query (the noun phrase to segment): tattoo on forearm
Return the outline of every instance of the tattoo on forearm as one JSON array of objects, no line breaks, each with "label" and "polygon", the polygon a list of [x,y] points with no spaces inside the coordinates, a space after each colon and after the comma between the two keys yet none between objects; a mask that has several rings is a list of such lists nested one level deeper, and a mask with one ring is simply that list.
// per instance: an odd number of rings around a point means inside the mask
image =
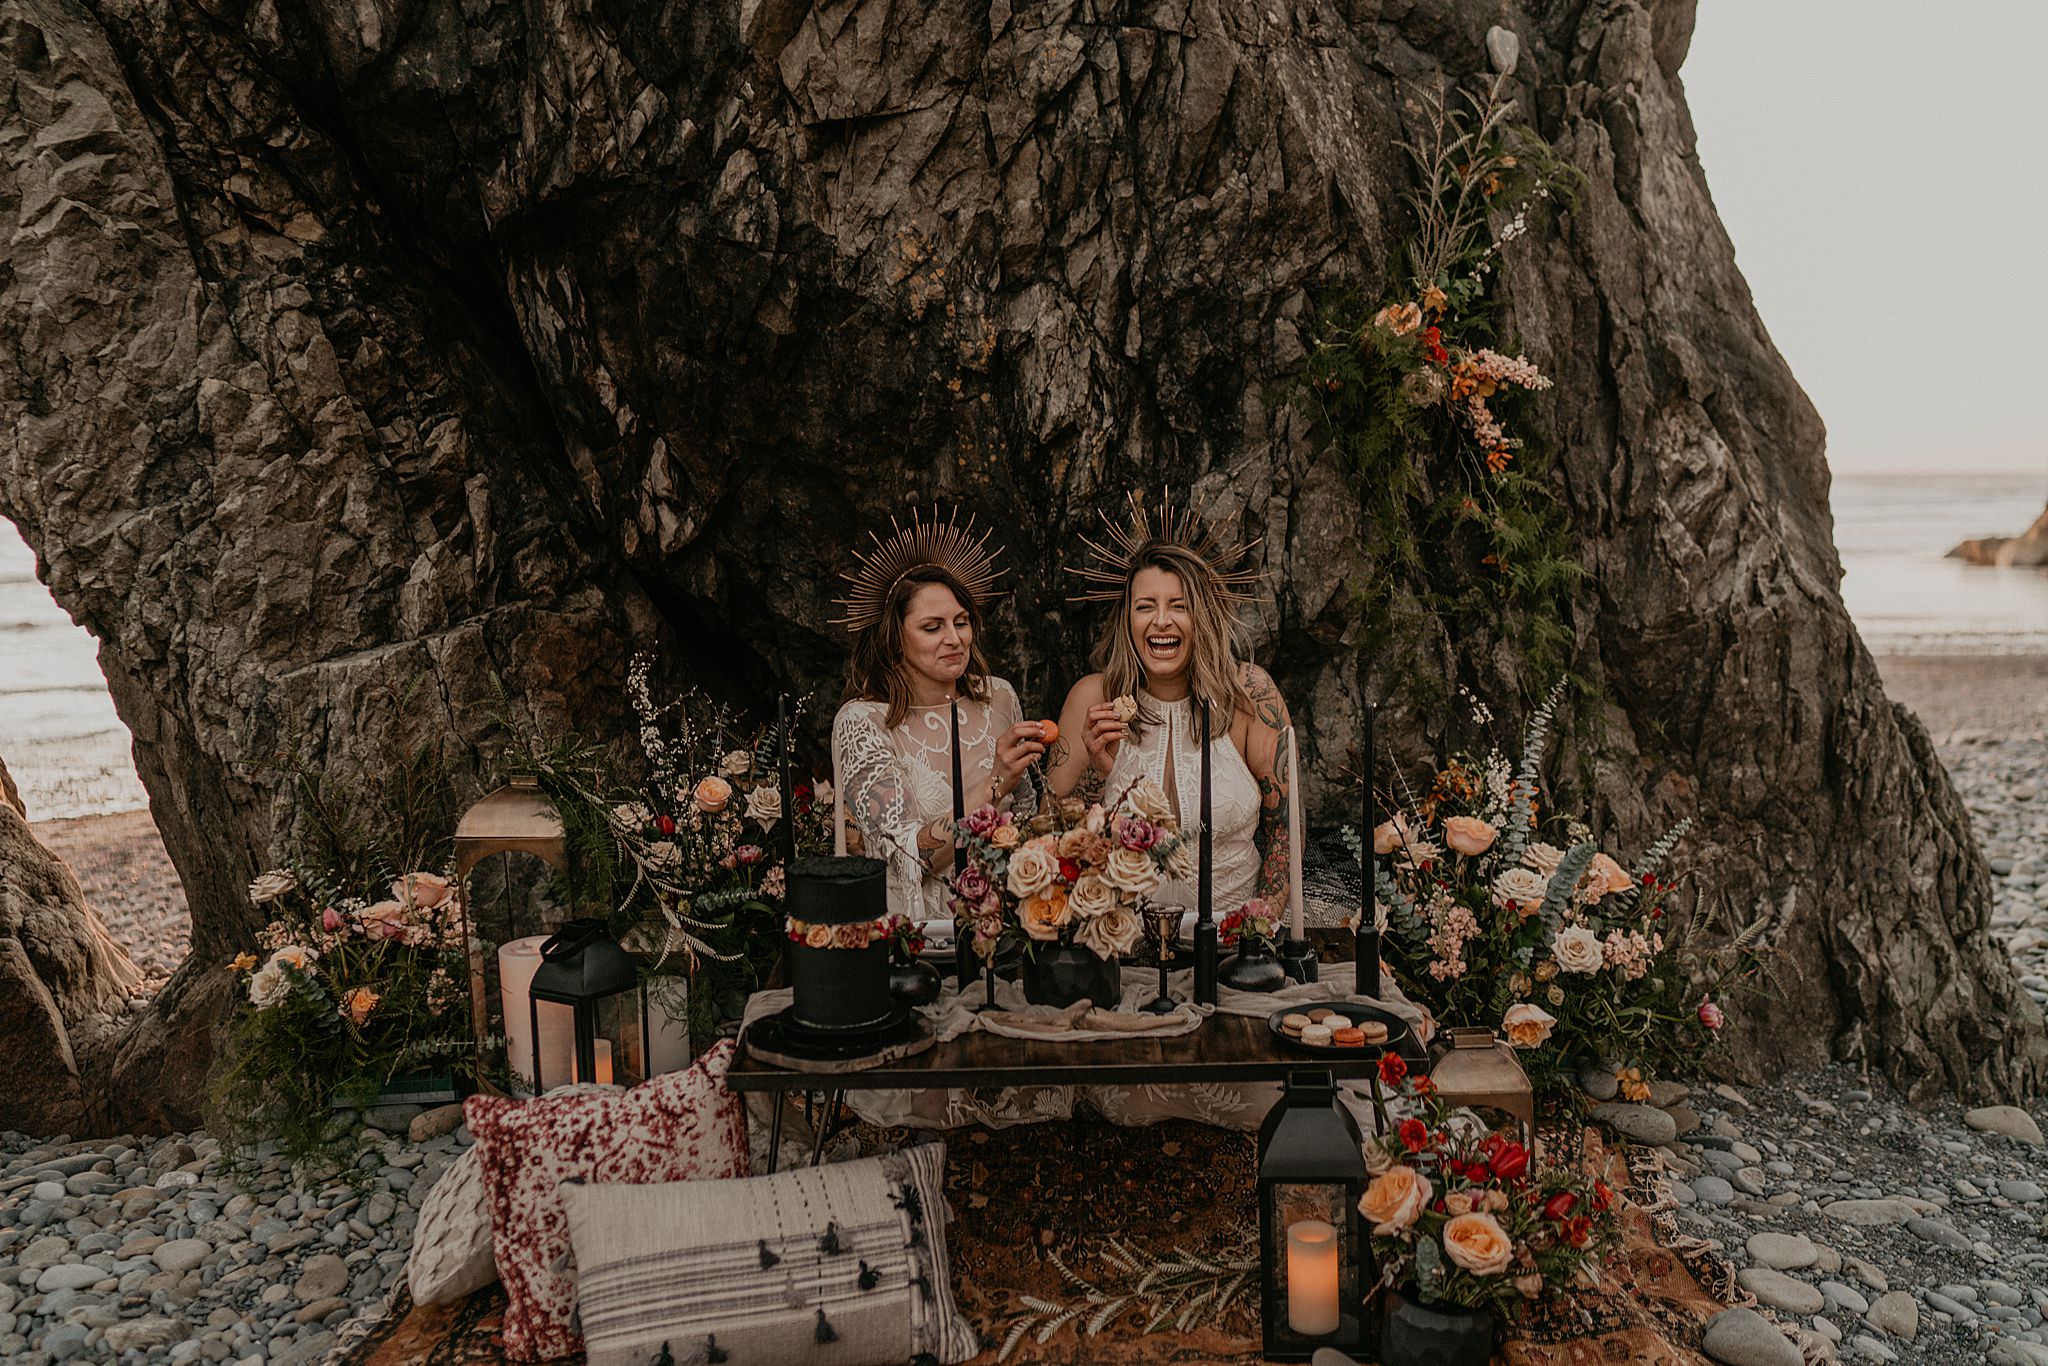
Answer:
[{"label": "tattoo on forearm", "polygon": [[1285,905],[1291,886],[1291,833],[1286,804],[1281,786],[1272,776],[1259,779],[1262,802],[1257,840],[1263,852],[1258,879],[1259,895],[1275,913]]}]

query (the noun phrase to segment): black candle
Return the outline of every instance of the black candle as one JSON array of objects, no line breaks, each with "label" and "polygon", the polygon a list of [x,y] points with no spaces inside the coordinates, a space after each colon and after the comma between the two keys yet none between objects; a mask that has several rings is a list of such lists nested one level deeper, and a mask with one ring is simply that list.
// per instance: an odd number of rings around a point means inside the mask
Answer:
[{"label": "black candle", "polygon": [[1212,841],[1211,798],[1210,710],[1206,698],[1201,705],[1200,844],[1199,853],[1198,919],[1206,923],[1212,916]]},{"label": "black candle", "polygon": [[781,691],[778,695],[777,731],[778,743],[779,786],[783,824],[783,841],[787,863],[793,863],[797,855],[796,818],[791,777],[791,737],[788,719],[788,694]]},{"label": "black candle", "polygon": [[1218,928],[1213,919],[1211,773],[1211,733],[1209,704],[1205,698],[1201,705],[1201,758],[1200,829],[1197,921],[1194,931],[1194,999],[1197,1004],[1216,1005],[1218,1000]]},{"label": "black candle", "polygon": [[964,819],[964,792],[961,747],[960,718],[956,698],[950,701],[951,723],[951,765],[953,816],[956,823]]},{"label": "black candle", "polygon": [[[964,818],[964,791],[959,712],[956,698],[950,699],[952,806],[955,828],[953,837],[954,857],[954,872],[958,870],[961,858],[961,838],[959,828]],[[957,919],[955,923],[955,966],[958,989],[964,993],[974,978],[975,966],[972,948],[971,919]],[[990,946],[989,968],[992,982],[994,945]]]},{"label": "black candle", "polygon": [[1369,702],[1364,705],[1362,729],[1363,766],[1365,791],[1363,801],[1364,827],[1364,884],[1360,928],[1364,931],[1374,929],[1376,918],[1376,859],[1374,843],[1377,820],[1375,783],[1375,706]]}]

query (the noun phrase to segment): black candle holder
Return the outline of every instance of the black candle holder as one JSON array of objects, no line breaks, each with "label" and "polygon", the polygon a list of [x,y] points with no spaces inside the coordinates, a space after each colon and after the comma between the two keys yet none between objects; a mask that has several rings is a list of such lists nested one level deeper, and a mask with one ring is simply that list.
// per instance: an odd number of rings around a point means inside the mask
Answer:
[{"label": "black candle holder", "polygon": [[1377,998],[1381,995],[1380,960],[1381,934],[1377,929],[1359,929],[1354,937],[1356,959],[1354,995]]},{"label": "black candle holder", "polygon": [[1290,937],[1282,939],[1277,948],[1278,956],[1289,979],[1297,983],[1313,983],[1319,981],[1319,962],[1314,947],[1306,938],[1296,939]]}]

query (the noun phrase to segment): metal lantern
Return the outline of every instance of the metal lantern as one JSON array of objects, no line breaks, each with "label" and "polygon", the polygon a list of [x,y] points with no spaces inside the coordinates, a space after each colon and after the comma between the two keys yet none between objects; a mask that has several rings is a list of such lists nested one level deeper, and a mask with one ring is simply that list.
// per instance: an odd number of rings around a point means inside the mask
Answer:
[{"label": "metal lantern", "polygon": [[[610,934],[603,920],[580,917],[566,922],[542,946],[540,963],[528,988],[535,1094],[573,1082],[596,1082],[632,1086],[647,1078],[651,1045],[646,991],[634,959]],[[543,1002],[571,1007],[574,1015],[573,1076],[548,1076],[543,1071],[539,1009]]]},{"label": "metal lantern", "polygon": [[1496,1109],[1513,1117],[1523,1129],[1522,1140],[1533,1152],[1535,1139],[1535,1109],[1532,1085],[1510,1046],[1497,1038],[1491,1027],[1453,1027],[1445,1029],[1432,1045],[1430,1075],[1441,1098],[1449,1105]]},{"label": "metal lantern", "polygon": [[1308,1361],[1323,1347],[1356,1354],[1366,1346],[1364,1296],[1377,1279],[1358,1206],[1368,1178],[1359,1126],[1340,1100],[1336,1083],[1329,1070],[1305,1069],[1289,1073],[1282,1096],[1261,1126],[1258,1148],[1261,1302],[1265,1358],[1280,1361]]},{"label": "metal lantern", "polygon": [[471,977],[472,1011],[476,1039],[489,1038],[489,996],[485,967],[485,947],[471,914],[468,887],[471,872],[482,859],[495,854],[529,853],[555,869],[566,871],[569,863],[565,834],[559,817],[533,776],[518,776],[472,805],[460,818],[454,837],[456,869],[456,901],[466,943]]}]

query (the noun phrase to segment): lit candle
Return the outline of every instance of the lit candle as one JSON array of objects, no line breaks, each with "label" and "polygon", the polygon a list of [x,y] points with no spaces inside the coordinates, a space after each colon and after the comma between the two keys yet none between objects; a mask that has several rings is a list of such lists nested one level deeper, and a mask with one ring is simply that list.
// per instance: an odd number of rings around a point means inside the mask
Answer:
[{"label": "lit candle", "polygon": [[1287,1312],[1289,1329],[1304,1336],[1327,1336],[1340,1328],[1339,1297],[1339,1253],[1336,1227],[1322,1220],[1302,1220],[1289,1225],[1287,1233]]},{"label": "lit candle", "polygon": [[1289,802],[1290,869],[1289,908],[1289,936],[1297,944],[1304,940],[1303,833],[1297,742],[1294,728],[1290,725],[1285,732]]},{"label": "lit candle", "polygon": [[[508,1063],[529,1094],[535,1090],[533,1018],[529,994],[530,984],[541,961],[541,948],[549,936],[539,935],[509,941],[498,948],[501,995],[506,1030]],[[541,1070],[557,1086],[569,1077],[573,1068],[573,1009],[556,1003],[540,1002],[538,1012],[541,1029]]]},{"label": "lit candle", "polygon": [[[597,1039],[594,1043],[595,1080],[599,1084],[613,1084],[612,1044],[609,1040]],[[581,1070],[579,1065],[575,1069],[578,1082],[587,1080],[581,1076]]]}]

